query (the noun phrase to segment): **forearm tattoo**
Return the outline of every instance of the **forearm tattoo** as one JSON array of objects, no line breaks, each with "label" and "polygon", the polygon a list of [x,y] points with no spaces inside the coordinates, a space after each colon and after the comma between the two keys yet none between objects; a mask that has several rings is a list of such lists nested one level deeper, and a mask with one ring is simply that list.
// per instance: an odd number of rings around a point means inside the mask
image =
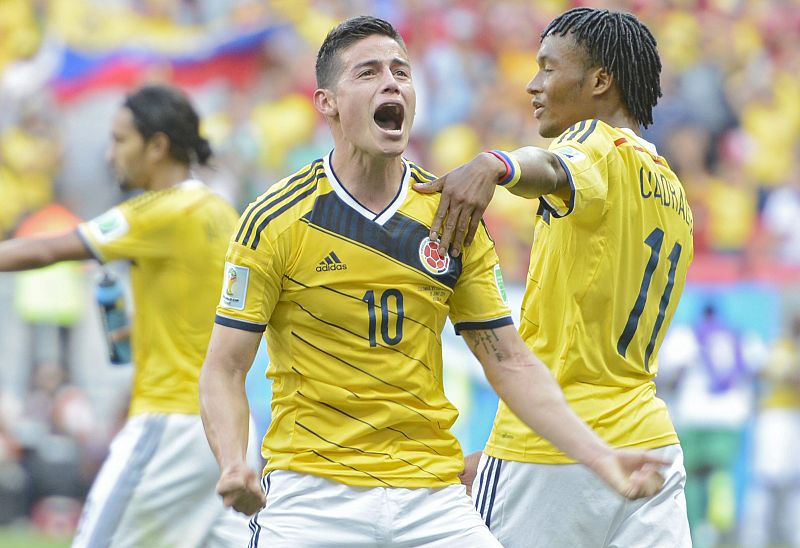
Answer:
[{"label": "forearm tattoo", "polygon": [[467,330],[462,332],[465,341],[478,358],[479,360],[485,357],[493,356],[496,361],[500,362],[504,361],[508,357],[500,347],[500,338],[495,329],[486,329],[484,330]]}]

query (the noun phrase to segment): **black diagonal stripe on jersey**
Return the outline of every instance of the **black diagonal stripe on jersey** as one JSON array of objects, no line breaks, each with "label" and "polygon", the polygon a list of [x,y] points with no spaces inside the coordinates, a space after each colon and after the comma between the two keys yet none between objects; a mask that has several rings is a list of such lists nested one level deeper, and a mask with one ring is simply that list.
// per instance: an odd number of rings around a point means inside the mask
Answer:
[{"label": "black diagonal stripe on jersey", "polygon": [[436,177],[427,177],[424,175],[420,173],[413,171],[411,173],[411,177],[415,182],[420,183],[426,183],[436,179],[434,178]]},{"label": "black diagonal stripe on jersey", "polygon": [[270,200],[287,189],[290,186],[308,177],[312,172],[316,172],[322,165],[321,160],[318,160],[309,165],[307,169],[290,178],[282,187],[266,195],[260,200],[249,206],[246,216],[242,221],[235,239],[238,242],[241,237],[244,230],[255,221],[254,216],[256,217],[262,213],[262,207]]},{"label": "black diagonal stripe on jersey", "polygon": [[[350,418],[354,420],[363,423],[376,431],[380,430],[377,427],[366,421],[324,402],[311,398],[299,391],[296,391],[299,395],[317,404],[321,405]],[[441,456],[441,454],[432,447],[422,441],[415,439],[398,429],[390,427],[384,427],[386,429],[400,434],[410,441],[422,445],[436,454]],[[310,382],[314,382],[314,379],[298,372],[302,376]],[[298,371],[294,368],[295,371]]]},{"label": "black diagonal stripe on jersey", "polygon": [[[317,160],[309,165],[307,169],[290,178],[281,188],[267,194],[260,200],[252,205],[240,225],[235,241],[239,242],[243,232],[247,227],[247,233],[241,245],[246,245],[255,224],[259,216],[266,212],[267,210],[305,186],[311,181],[316,180],[316,176],[322,168],[322,160]],[[284,195],[274,198],[290,186],[299,182],[296,186]]]},{"label": "black diagonal stripe on jersey", "polygon": [[429,181],[419,176],[419,174],[412,172],[410,176],[412,180],[416,183],[424,183],[429,182]]},{"label": "black diagonal stripe on jersey", "polygon": [[368,451],[356,447],[338,444],[322,436],[298,421],[295,421],[296,424],[311,434],[323,441],[339,448],[358,452],[365,455],[383,456],[390,460],[400,461],[408,465],[434,477],[440,481],[446,483],[443,479],[436,474],[427,470],[420,466],[405,459],[384,452],[376,451]]},{"label": "black diagonal stripe on jersey", "polygon": [[578,124],[575,124],[566,129],[558,140],[557,143],[558,144],[567,139],[567,136],[577,128]]},{"label": "black diagonal stripe on jersey", "polygon": [[[306,378],[312,381],[316,379],[305,374],[298,370],[295,366],[291,366],[292,371],[293,371],[298,375]],[[339,385],[337,387],[347,392],[357,399],[361,399],[361,396],[360,396],[351,390],[344,386]]]},{"label": "black diagonal stripe on jersey", "polygon": [[372,478],[384,484],[388,487],[395,487],[395,486],[365,471],[356,468],[352,466],[330,458],[323,455],[315,450],[311,450],[312,453],[321,458],[330,462],[363,474]]},{"label": "black diagonal stripe on jersey", "polygon": [[575,131],[572,132],[567,138],[567,140],[571,140],[575,138],[579,133],[585,129],[586,125],[586,120],[582,120],[578,125]]},{"label": "black diagonal stripe on jersey", "polygon": [[[365,340],[369,340],[369,339],[350,330],[343,326],[326,321],[316,315],[298,303],[293,303],[296,305],[308,315],[320,322],[332,327],[348,333],[359,339]],[[424,362],[405,353],[394,347],[390,346],[384,345],[376,341],[376,345],[389,350],[399,353],[409,360],[417,362],[430,372],[431,368]],[[381,307],[376,305],[377,309]]]},{"label": "black diagonal stripe on jersey", "polygon": [[418,174],[424,179],[428,180],[428,181],[437,179],[437,176],[430,172],[422,168],[418,165],[414,163],[411,163],[412,171],[412,175],[416,173]]},{"label": "black diagonal stripe on jersey", "polygon": [[[289,202],[265,217],[263,219],[256,228],[255,235],[251,244],[250,243],[250,248],[254,250],[257,249],[261,236],[262,232],[266,227],[270,221],[279,216],[296,204],[315,192],[317,188],[317,179],[312,179],[314,184],[307,190],[297,196]],[[249,236],[249,231],[244,240],[243,245],[247,245],[247,241]]]},{"label": "black diagonal stripe on jersey", "polygon": [[419,257],[419,246],[422,240],[429,235],[430,228],[423,224],[400,213],[396,213],[382,226],[369,220],[341,201],[335,193],[328,193],[317,198],[312,210],[303,217],[310,224],[358,243],[367,248],[384,254],[451,288],[456,285],[462,269],[461,257],[450,257],[450,267],[446,273],[437,276],[425,270]]},{"label": "black diagonal stripe on jersey", "polygon": [[[324,350],[306,340],[292,330],[291,334],[302,342],[320,352],[340,362],[345,365],[354,369],[386,385],[397,389],[407,394],[428,407],[433,407],[411,391],[391,383],[342,359],[342,358]],[[415,409],[408,407],[398,403],[398,404],[419,415],[430,422],[430,419]]]},{"label": "black diagonal stripe on jersey", "polygon": [[597,125],[598,119],[593,119],[589,127],[578,139],[578,143],[582,143],[589,137],[596,127]]},{"label": "black diagonal stripe on jersey", "polygon": [[[324,285],[318,287],[339,295],[359,302],[363,302],[361,297],[354,296]],[[438,335],[430,326],[409,316],[404,314],[404,321],[407,320],[429,331],[434,334],[441,345]],[[306,284],[285,274],[284,277],[292,282],[305,288],[311,287]],[[388,310],[390,314],[398,315],[396,311]],[[380,309],[380,305],[376,302],[375,306]]]}]

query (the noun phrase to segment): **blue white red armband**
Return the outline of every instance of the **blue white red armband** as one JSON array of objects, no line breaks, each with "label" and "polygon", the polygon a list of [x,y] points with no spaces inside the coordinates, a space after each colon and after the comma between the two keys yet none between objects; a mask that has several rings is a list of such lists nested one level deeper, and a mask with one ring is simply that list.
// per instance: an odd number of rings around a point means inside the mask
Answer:
[{"label": "blue white red armband", "polygon": [[506,171],[498,180],[497,185],[509,189],[516,185],[519,182],[521,174],[521,170],[518,162],[510,155],[506,152],[494,149],[496,150],[487,150],[487,152],[493,155],[502,161],[506,167]]}]

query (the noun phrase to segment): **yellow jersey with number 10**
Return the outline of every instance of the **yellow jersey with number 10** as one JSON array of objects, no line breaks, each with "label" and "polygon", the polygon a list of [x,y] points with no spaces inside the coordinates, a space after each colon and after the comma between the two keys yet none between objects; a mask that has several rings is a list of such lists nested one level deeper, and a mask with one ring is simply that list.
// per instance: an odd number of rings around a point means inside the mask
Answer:
[{"label": "yellow jersey with number 10", "polygon": [[[663,157],[658,155],[654,146],[627,129],[615,128],[597,120],[586,120],[568,129],[549,146],[567,171],[572,191],[568,202],[549,195],[540,200],[527,283],[522,306],[520,331],[528,346],[544,361],[562,388],[572,409],[612,446],[655,448],[679,442],[665,404],[656,397],[654,379],[658,369],[657,352],[677,306],[693,255],[692,216],[682,185]],[[489,455],[503,459],[540,463],[566,463],[572,460],[528,428],[501,402],[486,450]]]},{"label": "yellow jersey with number 10", "polygon": [[261,450],[268,461],[265,470],[284,469],[318,475],[353,486],[438,487],[456,483],[464,462],[460,447],[450,428],[459,414],[443,392],[441,332],[448,316],[457,329],[487,329],[512,324],[493,243],[482,225],[472,245],[459,257],[442,257],[427,236],[440,196],[415,193],[410,184],[433,180],[433,176],[411,162],[404,161],[405,172],[394,201],[377,214],[362,206],[337,178],[328,155],[274,186],[247,208],[230,244],[224,285],[216,322],[234,328],[266,333],[270,362],[267,373],[273,381],[272,420]]}]

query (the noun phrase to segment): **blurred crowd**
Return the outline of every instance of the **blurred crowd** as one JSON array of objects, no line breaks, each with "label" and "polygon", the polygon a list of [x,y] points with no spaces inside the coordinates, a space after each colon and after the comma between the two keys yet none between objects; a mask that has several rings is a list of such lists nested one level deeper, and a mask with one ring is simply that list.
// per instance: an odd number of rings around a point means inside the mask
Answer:
[{"label": "blurred crowd", "polygon": [[[332,2],[303,0],[4,0],[0,6],[0,97],[6,107],[0,115],[0,230],[9,235],[25,215],[56,199],[80,216],[95,214],[114,199],[101,159],[108,105],[123,92],[114,82],[174,81],[182,58],[218,55],[208,47],[260,29],[270,30],[236,76],[213,78],[213,74],[180,80],[200,104],[206,117],[205,131],[219,153],[212,181],[241,207],[269,185],[327,150],[331,142],[309,100],[315,87],[313,67],[317,45],[335,22],[357,13],[373,13],[391,20],[405,37],[413,60],[419,107],[408,156],[440,174],[487,147],[513,148],[525,144],[541,144],[524,88],[536,69],[535,58],[540,32],[552,16],[576,3],[566,0],[491,2],[487,0],[357,0]],[[800,210],[800,100],[800,3],[796,0],[617,0],[601,4],[635,12],[654,30],[662,56],[664,97],[655,112],[655,124],[645,132],[683,178],[694,211],[697,252],[741,259],[719,263],[738,267],[746,275],[765,262],[800,265],[800,237],[793,221]],[[499,199],[488,217],[502,252],[508,278],[524,278],[531,222],[524,200]],[[64,93],[64,67],[75,52],[89,57],[115,53],[115,66],[81,93]],[[125,55],[137,61],[135,70],[125,64]],[[87,201],[86,188],[101,189]],[[126,70],[127,79],[113,78]]]},{"label": "blurred crowd", "polygon": [[[764,281],[784,290],[800,280],[800,49],[800,0],[504,0],[1,0],[0,9],[0,237],[68,229],[79,220],[95,216],[123,197],[112,181],[104,160],[111,113],[132,86],[153,81],[177,83],[193,97],[204,117],[203,130],[217,154],[214,166],[199,176],[241,208],[280,178],[325,153],[333,145],[309,99],[315,88],[314,53],[329,29],[345,17],[366,13],[389,19],[400,31],[409,47],[419,104],[408,156],[440,175],[486,148],[512,149],[526,144],[547,145],[538,135],[525,87],[536,71],[536,53],[541,30],[557,13],[578,4],[634,11],[655,33],[663,61],[662,100],[654,111],[655,124],[644,132],[682,178],[694,213],[696,261],[689,279],[707,282]],[[0,319],[0,356],[15,348],[0,377],[0,465],[0,506],[30,515],[39,499],[66,496],[80,501],[121,408],[108,404],[114,417],[99,417],[92,404],[101,392],[86,381],[91,375],[83,364],[97,347],[75,341],[87,320],[87,268],[68,264],[34,277],[0,276],[0,303],[13,312]],[[534,212],[527,201],[498,192],[486,218],[510,284],[525,282]],[[714,395],[735,386],[747,386],[744,425],[764,396],[758,384],[779,378],[763,368],[784,359],[783,374],[800,369],[796,347],[787,355],[788,342],[800,344],[788,312],[779,318],[774,338],[764,337],[759,359],[732,361],[736,379],[710,389]],[[686,363],[709,363],[702,341],[694,355],[676,360],[663,390],[686,385]],[[714,506],[697,518],[721,530],[731,529],[731,512]],[[734,457],[742,451],[739,438],[722,435],[718,444]],[[792,409],[800,409],[800,383],[791,381],[792,397],[777,398]],[[42,345],[37,335],[8,335],[36,330],[40,325],[50,330],[49,343]],[[62,455],[62,468],[36,459]],[[711,382],[712,367],[694,369]],[[714,318],[697,315],[697,326]],[[8,373],[18,365],[26,374]],[[0,523],[14,518],[0,513]]]}]

